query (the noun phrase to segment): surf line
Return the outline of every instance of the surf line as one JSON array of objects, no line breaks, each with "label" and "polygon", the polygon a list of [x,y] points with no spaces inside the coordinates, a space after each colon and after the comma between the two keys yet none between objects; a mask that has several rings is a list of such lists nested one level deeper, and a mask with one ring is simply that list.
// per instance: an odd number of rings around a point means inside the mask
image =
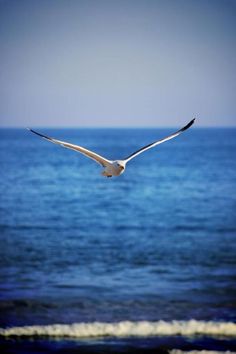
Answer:
[{"label": "surf line", "polygon": [[188,336],[192,336],[196,335],[213,337],[215,336],[236,337],[236,323],[230,322],[198,321],[194,319],[189,321],[173,321],[169,322],[165,321],[155,321],[157,322],[143,321],[136,322],[128,321],[123,321],[115,323],[104,323],[100,322],[84,323],[62,324],[40,325],[26,326],[6,328],[0,328],[0,337],[11,337],[15,336],[20,337],[69,337],[80,338],[103,337],[137,337],[160,336],[171,336],[175,335]]}]

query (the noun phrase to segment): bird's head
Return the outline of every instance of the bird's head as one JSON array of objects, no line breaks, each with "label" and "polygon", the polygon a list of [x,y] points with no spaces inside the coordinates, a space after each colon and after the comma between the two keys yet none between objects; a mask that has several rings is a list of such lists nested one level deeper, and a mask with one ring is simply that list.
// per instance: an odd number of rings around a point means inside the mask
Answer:
[{"label": "bird's head", "polygon": [[115,162],[116,167],[118,167],[122,174],[124,172],[125,168],[125,162],[121,160],[118,160],[116,161]]}]

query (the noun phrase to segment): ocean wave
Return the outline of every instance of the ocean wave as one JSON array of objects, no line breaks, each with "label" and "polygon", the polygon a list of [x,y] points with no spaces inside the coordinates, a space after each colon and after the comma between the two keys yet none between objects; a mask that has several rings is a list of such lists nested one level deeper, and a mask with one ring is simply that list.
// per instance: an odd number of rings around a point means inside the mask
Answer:
[{"label": "ocean wave", "polygon": [[174,321],[170,322],[162,321],[153,322],[145,321],[133,322],[129,321],[125,321],[114,323],[105,323],[99,322],[85,323],[63,324],[39,325],[5,328],[0,328],[0,336],[3,337],[18,336],[37,337],[66,337],[81,338],[104,337],[140,337],[163,336],[172,336],[176,335],[187,336],[201,335],[214,337],[215,336],[236,337],[236,323],[228,322],[199,321],[193,320],[188,321]]},{"label": "ocean wave", "polygon": [[174,349],[170,351],[169,350],[169,354],[236,354],[236,352],[228,351],[219,351],[199,350],[183,351],[178,349]]}]

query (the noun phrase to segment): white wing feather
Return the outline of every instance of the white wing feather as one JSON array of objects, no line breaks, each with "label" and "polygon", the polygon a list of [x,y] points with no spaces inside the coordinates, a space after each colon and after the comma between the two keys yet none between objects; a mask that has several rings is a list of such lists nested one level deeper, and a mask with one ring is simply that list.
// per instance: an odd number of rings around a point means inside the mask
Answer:
[{"label": "white wing feather", "polygon": [[176,137],[184,131],[186,130],[194,123],[195,119],[195,118],[192,120],[185,126],[176,132],[160,140],[156,141],[141,148],[127,157],[123,161],[127,162],[126,163],[135,157],[147,150],[167,141]]},{"label": "white wing feather", "polygon": [[105,167],[111,163],[110,161],[92,151],[89,150],[83,147],[55,139],[42,134],[35,131],[29,128],[28,128],[30,131],[51,142],[72,150],[79,152],[88,157],[92,159],[103,166],[104,167]]}]

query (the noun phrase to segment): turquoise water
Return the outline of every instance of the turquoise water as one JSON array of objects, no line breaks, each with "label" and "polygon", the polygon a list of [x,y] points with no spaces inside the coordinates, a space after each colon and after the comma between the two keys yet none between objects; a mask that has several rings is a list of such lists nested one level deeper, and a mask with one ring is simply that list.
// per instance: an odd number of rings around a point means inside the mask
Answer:
[{"label": "turquoise water", "polygon": [[[80,154],[49,143],[23,129],[0,129],[0,235],[0,263],[1,267],[0,312],[1,328],[62,324],[103,322],[112,324],[122,321],[130,321],[135,324],[139,321],[170,323],[174,320],[183,321],[189,324],[191,319],[207,322],[236,322],[236,298],[235,294],[236,268],[236,223],[235,219],[236,203],[236,129],[203,129],[194,127],[182,135],[140,155],[129,163],[124,174],[117,178],[105,178],[100,175],[101,169],[99,165]],[[110,159],[118,159],[128,155],[142,146],[163,137],[173,131],[172,129],[45,129],[40,131],[56,138],[84,146]],[[215,339],[216,348],[228,349],[234,345],[232,338],[224,345]],[[205,340],[206,349],[213,347]],[[76,341],[71,348],[77,347]],[[127,328],[128,339],[130,334]]]}]

